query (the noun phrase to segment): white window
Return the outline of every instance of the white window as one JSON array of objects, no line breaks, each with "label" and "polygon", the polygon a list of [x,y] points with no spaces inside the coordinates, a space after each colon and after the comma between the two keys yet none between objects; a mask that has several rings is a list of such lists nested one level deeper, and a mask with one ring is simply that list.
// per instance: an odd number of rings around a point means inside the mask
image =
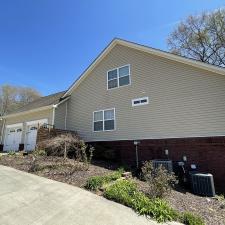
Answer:
[{"label": "white window", "polygon": [[132,106],[136,106],[149,104],[149,98],[147,97],[143,97],[141,98],[133,99],[132,102]]},{"label": "white window", "polygon": [[130,83],[130,65],[126,65],[109,71],[107,73],[107,88],[108,90],[111,89],[127,85],[131,84]]},{"label": "white window", "polygon": [[95,111],[93,114],[93,131],[108,131],[115,130],[115,109],[109,109],[105,110]]}]

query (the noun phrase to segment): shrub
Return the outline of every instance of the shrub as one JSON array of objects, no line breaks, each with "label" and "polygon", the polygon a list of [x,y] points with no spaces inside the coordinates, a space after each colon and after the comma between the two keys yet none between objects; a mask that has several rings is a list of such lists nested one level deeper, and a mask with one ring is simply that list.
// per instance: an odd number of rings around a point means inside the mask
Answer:
[{"label": "shrub", "polygon": [[33,151],[33,155],[38,156],[46,156],[47,154],[45,150],[41,149],[35,149],[37,150]]},{"label": "shrub", "polygon": [[79,138],[79,136],[75,134],[68,133],[66,134],[62,134],[45,141],[41,142],[38,147],[42,149],[45,149],[46,154],[52,156],[57,156],[61,157],[63,156],[65,161],[70,155],[70,158],[74,157],[74,160],[78,162],[82,162],[85,166],[86,169],[89,169],[89,166],[91,162],[92,161],[94,148],[85,144],[83,140]]},{"label": "shrub", "polygon": [[108,187],[104,193],[104,196],[109,199],[125,205],[131,207],[132,207],[132,201],[133,201],[132,197],[137,189],[137,187],[135,183],[131,181],[127,180],[120,180],[116,182]]},{"label": "shrub", "polygon": [[198,216],[193,214],[194,213],[186,212],[182,214],[181,218],[181,222],[187,225],[205,225],[205,224],[201,217]]},{"label": "shrub", "polygon": [[155,169],[154,168],[152,162],[148,161],[146,161],[143,166],[141,170],[142,170],[142,175],[144,179],[148,184],[148,186],[147,195],[151,198],[161,198],[167,195],[171,190],[171,189],[177,182],[176,178],[173,173],[169,173],[166,169],[161,166]]},{"label": "shrub", "polygon": [[132,181],[128,180],[118,180],[113,184],[106,188],[104,195],[107,199],[113,200],[119,203],[123,204],[132,208],[141,215],[144,215],[149,216],[159,222],[163,222],[167,221],[176,220],[178,216],[178,213],[169,206],[164,200],[158,199],[151,199],[141,192],[138,191],[137,188],[136,184]]},{"label": "shrub", "polygon": [[86,188],[89,190],[95,191],[102,187],[105,181],[104,177],[98,176],[94,176],[88,179],[86,184],[85,187]]},{"label": "shrub", "polygon": [[16,155],[16,152],[11,150],[11,151],[8,152],[9,157],[10,156],[12,156]]},{"label": "shrub", "polygon": [[109,183],[118,179],[121,178],[122,174],[124,170],[122,169],[118,169],[118,170],[110,174],[103,176],[94,176],[89,178],[85,186],[86,189],[93,190],[95,191],[100,188],[105,184]]}]

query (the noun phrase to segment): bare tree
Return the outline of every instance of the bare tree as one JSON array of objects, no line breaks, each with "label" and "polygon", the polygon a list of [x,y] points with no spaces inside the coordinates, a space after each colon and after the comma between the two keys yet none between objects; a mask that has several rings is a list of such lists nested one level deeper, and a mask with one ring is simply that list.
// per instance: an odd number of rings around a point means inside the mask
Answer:
[{"label": "bare tree", "polygon": [[168,39],[168,45],[169,49],[172,53],[191,58],[204,62],[215,65],[225,67],[225,9],[220,9],[210,13],[203,13],[200,15],[194,16],[190,16],[184,21],[179,24],[170,35]]},{"label": "bare tree", "polygon": [[40,97],[41,96],[39,92],[34,89],[25,87],[21,87],[9,85],[4,85],[0,86],[0,116],[3,115],[4,115],[15,110],[24,105]]}]

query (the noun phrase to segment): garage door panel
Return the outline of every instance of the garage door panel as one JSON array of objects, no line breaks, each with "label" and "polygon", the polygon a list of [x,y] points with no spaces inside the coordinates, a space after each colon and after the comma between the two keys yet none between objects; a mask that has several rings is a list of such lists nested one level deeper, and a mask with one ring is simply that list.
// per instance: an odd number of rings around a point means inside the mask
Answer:
[{"label": "garage door panel", "polygon": [[17,151],[19,150],[19,146],[21,142],[22,136],[22,127],[12,127],[12,125],[10,125],[10,128],[7,128],[6,126],[6,134],[4,147],[4,151]]}]

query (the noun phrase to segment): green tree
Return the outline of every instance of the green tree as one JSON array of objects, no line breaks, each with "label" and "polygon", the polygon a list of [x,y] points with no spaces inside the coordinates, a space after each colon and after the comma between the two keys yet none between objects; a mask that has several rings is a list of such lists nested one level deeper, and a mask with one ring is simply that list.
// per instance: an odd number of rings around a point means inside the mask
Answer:
[{"label": "green tree", "polygon": [[203,13],[200,15],[194,16],[190,16],[183,21],[179,23],[177,27],[171,33],[168,38],[168,45],[169,49],[172,53],[191,58],[204,62],[219,66],[225,67],[225,9],[221,9],[208,13]]}]

